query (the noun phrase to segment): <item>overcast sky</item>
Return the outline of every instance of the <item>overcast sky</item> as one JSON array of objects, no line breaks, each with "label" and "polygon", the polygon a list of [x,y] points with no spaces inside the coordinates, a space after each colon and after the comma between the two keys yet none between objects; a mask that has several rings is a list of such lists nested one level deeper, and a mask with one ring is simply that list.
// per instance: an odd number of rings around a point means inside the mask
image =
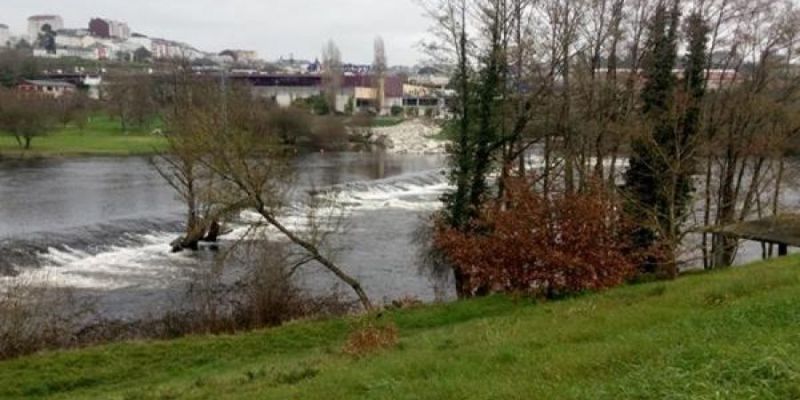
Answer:
[{"label": "overcast sky", "polygon": [[187,42],[205,51],[219,51],[228,48],[256,49],[262,58],[271,60],[292,54],[297,58],[312,59],[319,56],[323,44],[331,38],[339,45],[345,62],[371,63],[375,35],[381,35],[384,39],[390,64],[414,64],[423,59],[416,46],[425,35],[429,23],[415,0],[57,0],[0,0],[0,23],[8,24],[15,35],[27,32],[27,17],[37,14],[57,14],[62,16],[67,28],[87,27],[90,18],[99,16],[128,22],[133,31],[151,36]]}]

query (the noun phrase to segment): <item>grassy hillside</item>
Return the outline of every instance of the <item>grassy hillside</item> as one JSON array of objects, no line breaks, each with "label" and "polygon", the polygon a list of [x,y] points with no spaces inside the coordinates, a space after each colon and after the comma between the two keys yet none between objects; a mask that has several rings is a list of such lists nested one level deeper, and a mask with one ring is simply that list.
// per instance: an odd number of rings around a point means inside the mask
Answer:
[{"label": "grassy hillside", "polygon": [[341,351],[348,334],[362,323],[354,319],[296,323],[277,329],[228,337],[197,337],[169,342],[120,344],[78,351],[46,354],[0,363],[0,398],[206,399],[622,399],[800,399],[800,258],[795,257],[724,272],[689,276],[674,282],[635,286],[546,304],[500,297],[386,313],[381,319],[383,323],[394,322],[401,336],[397,347],[357,359]]},{"label": "grassy hillside", "polygon": [[14,137],[0,132],[0,155],[15,156],[23,155],[30,156],[59,156],[104,155],[115,156],[152,154],[166,146],[166,141],[161,137],[151,134],[151,130],[147,129],[134,130],[124,134],[119,122],[104,115],[94,117],[82,130],[74,126],[60,127],[46,136],[34,138],[31,149],[26,151],[20,149]]}]

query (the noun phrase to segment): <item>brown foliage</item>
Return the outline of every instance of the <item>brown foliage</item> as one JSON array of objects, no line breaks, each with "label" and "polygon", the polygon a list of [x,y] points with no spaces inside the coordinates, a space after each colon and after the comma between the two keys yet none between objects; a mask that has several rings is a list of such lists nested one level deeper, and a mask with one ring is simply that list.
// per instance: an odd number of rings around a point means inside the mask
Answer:
[{"label": "brown foliage", "polygon": [[563,296],[590,290],[598,290],[620,285],[633,276],[639,258],[629,242],[629,229],[612,198],[603,192],[595,191],[547,198],[531,190],[527,180],[517,180],[510,183],[504,199],[488,204],[467,231],[458,231],[438,222],[434,240],[436,246],[464,279],[464,292],[475,295],[493,292],[512,292],[549,297]]},{"label": "brown foliage", "polygon": [[358,329],[351,333],[343,349],[344,353],[352,356],[359,357],[364,356],[382,350],[388,349],[397,345],[399,338],[397,325],[391,324],[383,326],[379,326],[373,323],[370,323],[365,326]]}]

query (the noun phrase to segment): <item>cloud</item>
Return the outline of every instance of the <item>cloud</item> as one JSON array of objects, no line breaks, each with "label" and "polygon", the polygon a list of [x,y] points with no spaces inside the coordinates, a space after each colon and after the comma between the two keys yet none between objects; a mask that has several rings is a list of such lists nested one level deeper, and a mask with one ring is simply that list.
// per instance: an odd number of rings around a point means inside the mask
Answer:
[{"label": "cloud", "polygon": [[416,46],[424,36],[429,24],[415,0],[140,0],[132,1],[112,0],[3,0],[0,23],[7,23],[15,34],[27,32],[27,17],[36,14],[60,14],[68,27],[85,27],[90,18],[100,16],[128,22],[134,32],[187,42],[203,50],[218,51],[227,48],[256,49],[264,59],[274,59],[292,54],[298,58],[313,58],[318,56],[324,43],[329,39],[336,41],[347,61],[369,63],[372,58],[372,44],[376,35],[384,37],[390,64],[414,64],[423,58]]}]

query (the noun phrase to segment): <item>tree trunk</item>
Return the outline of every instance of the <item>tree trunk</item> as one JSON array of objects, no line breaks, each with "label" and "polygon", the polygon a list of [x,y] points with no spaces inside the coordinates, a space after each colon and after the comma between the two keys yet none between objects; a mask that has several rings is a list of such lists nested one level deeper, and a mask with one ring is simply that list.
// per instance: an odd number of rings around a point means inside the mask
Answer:
[{"label": "tree trunk", "polygon": [[293,243],[301,247],[308,252],[312,259],[313,259],[321,264],[340,279],[351,287],[358,297],[365,310],[369,312],[373,311],[373,307],[366,293],[361,286],[360,282],[346,273],[334,263],[326,257],[322,255],[317,247],[313,244],[299,237],[284,226],[266,210],[263,204],[257,208],[258,213],[271,225],[277,229],[289,239]]}]

